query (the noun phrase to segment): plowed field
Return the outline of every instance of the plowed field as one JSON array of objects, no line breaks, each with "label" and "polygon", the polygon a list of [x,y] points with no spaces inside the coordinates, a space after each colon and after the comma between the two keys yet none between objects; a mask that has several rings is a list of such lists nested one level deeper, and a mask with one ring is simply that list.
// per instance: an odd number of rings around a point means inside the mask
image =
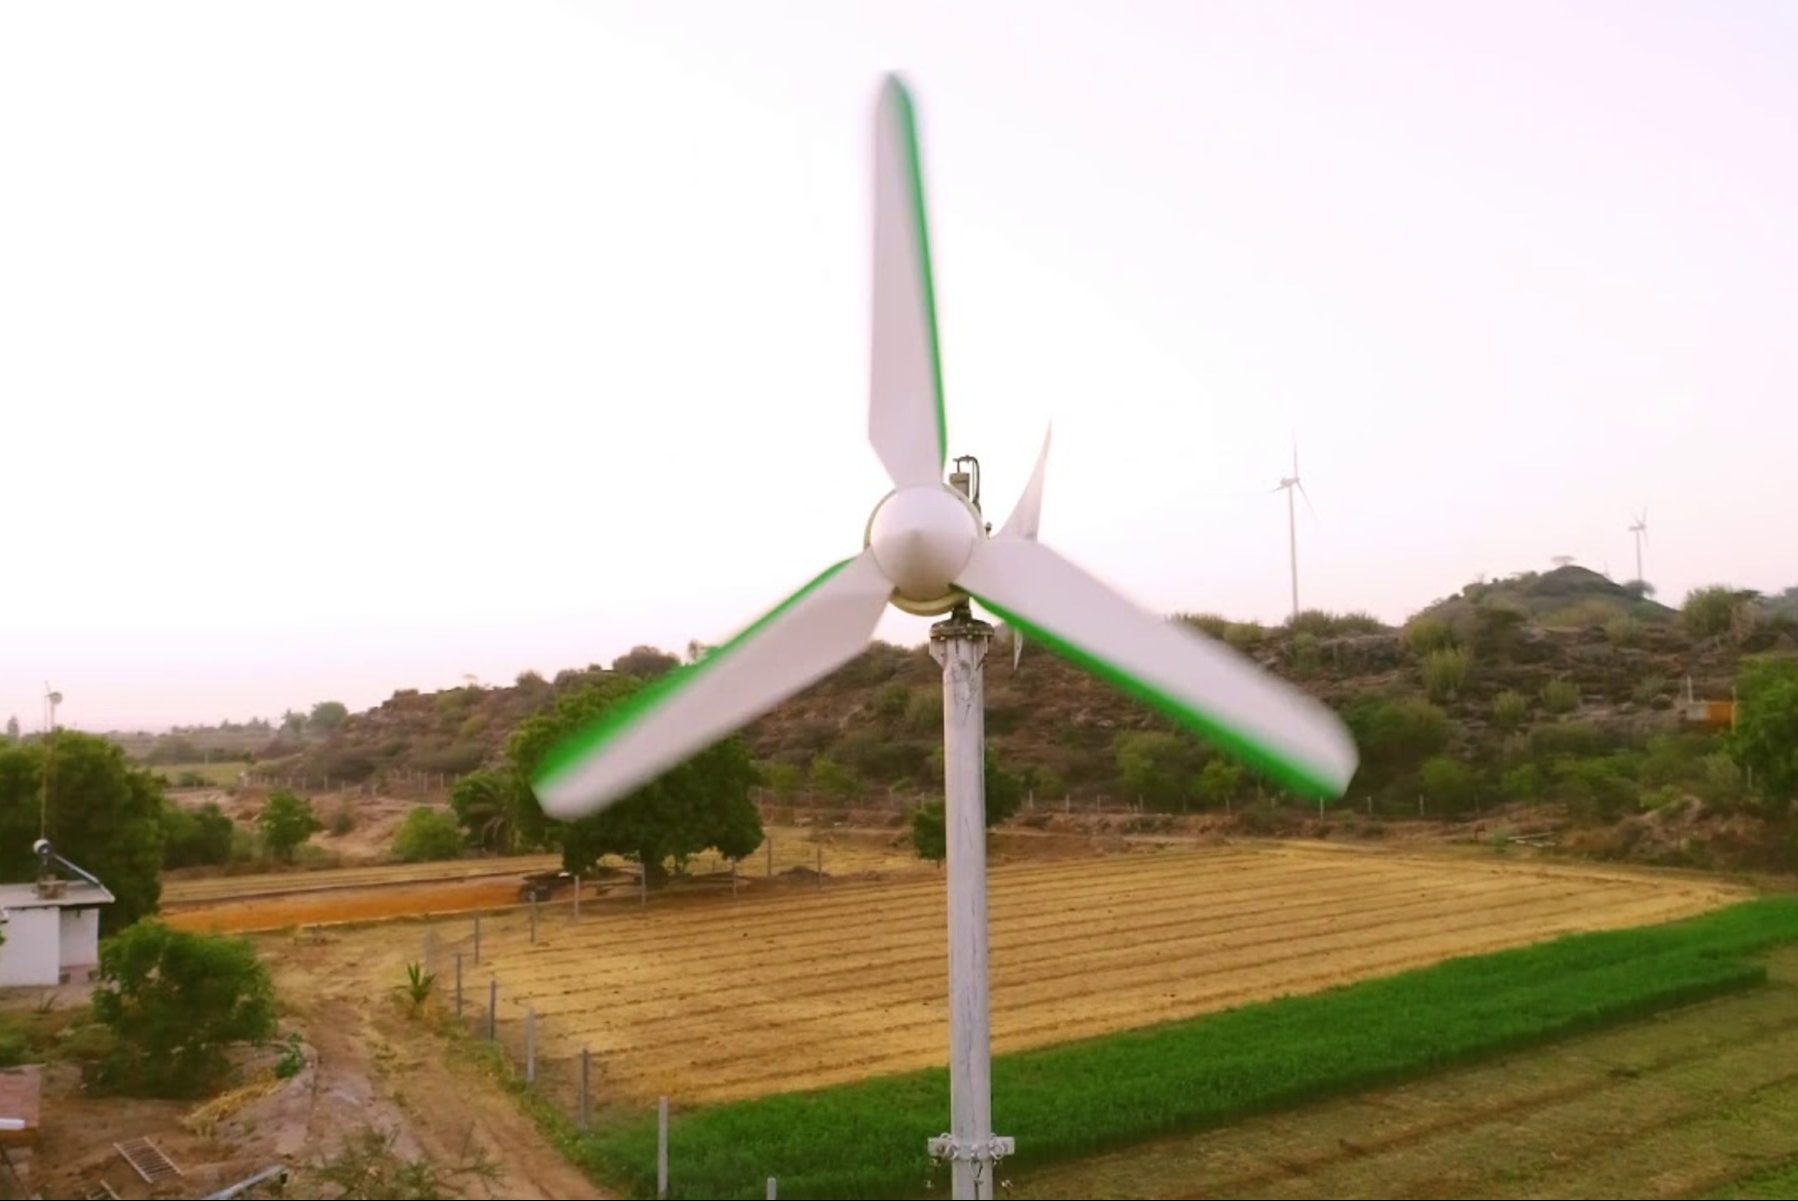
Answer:
[{"label": "plowed field", "polygon": [[[1001,867],[991,871],[992,1031],[996,1053],[1063,1041],[1540,939],[1557,933],[1658,922],[1693,913],[1740,895],[1715,883],[1481,859],[1415,857],[1281,847],[1149,852],[1078,861]],[[503,1027],[533,1008],[540,1054],[557,1061],[588,1047],[613,1096],[643,1099],[663,1092],[689,1103],[792,1090],[943,1063],[947,1040],[944,887],[931,877],[638,912],[613,908],[542,922],[533,944],[522,914],[491,921],[478,971],[501,981]]]}]

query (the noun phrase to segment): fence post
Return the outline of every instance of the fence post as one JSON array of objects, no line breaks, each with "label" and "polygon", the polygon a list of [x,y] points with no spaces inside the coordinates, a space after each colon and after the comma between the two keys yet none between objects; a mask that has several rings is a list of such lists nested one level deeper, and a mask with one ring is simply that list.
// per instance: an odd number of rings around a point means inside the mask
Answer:
[{"label": "fence post", "polygon": [[771,879],[774,873],[774,866],[773,862],[774,850],[773,836],[769,835],[766,840],[766,852],[767,862],[766,875]]},{"label": "fence post", "polygon": [[478,965],[480,961],[480,947],[481,919],[478,913],[473,918],[473,962]]},{"label": "fence post", "polygon": [[534,1008],[527,1007],[525,1018],[525,1078],[527,1086],[535,1083],[535,1019]]},{"label": "fence post", "polygon": [[530,927],[529,940],[532,945],[536,942],[537,926],[537,913],[538,905],[535,893],[533,893],[530,903]]},{"label": "fence post", "polygon": [[640,856],[640,906],[647,907],[647,878],[648,872],[646,859]]},{"label": "fence post", "polygon": [[738,896],[738,864],[737,860],[733,858],[730,863],[730,873],[733,901]]},{"label": "fence post", "polygon": [[769,1176],[766,1182],[766,1198],[770,1201],[774,1201],[777,1197],[777,1181],[775,1177]]},{"label": "fence post", "polygon": [[580,916],[581,888],[581,878],[578,874],[574,876],[573,909],[573,917],[578,920]]},{"label": "fence post", "polygon": [[666,1198],[668,1191],[668,1103],[666,1095],[658,1098],[657,1179],[657,1198]]},{"label": "fence post", "polygon": [[589,1128],[590,1104],[590,1050],[586,1047],[582,1047],[580,1054],[579,1106],[579,1122],[582,1130]]},{"label": "fence post", "polygon": [[459,949],[455,954],[455,1013],[459,1018],[463,1012],[463,954]]},{"label": "fence post", "polygon": [[488,1023],[488,1041],[496,1041],[497,1001],[498,984],[496,976],[490,978],[490,989]]},{"label": "fence post", "polygon": [[817,886],[821,890],[823,886],[823,847],[821,843],[817,848],[817,867],[816,872]]}]

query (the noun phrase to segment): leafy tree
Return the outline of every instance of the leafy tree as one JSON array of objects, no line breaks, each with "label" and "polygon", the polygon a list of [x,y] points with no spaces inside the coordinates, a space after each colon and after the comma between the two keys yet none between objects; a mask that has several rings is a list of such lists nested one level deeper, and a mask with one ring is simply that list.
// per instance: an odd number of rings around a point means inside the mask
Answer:
[{"label": "leafy tree", "polygon": [[454,816],[441,810],[427,806],[417,806],[409,812],[394,835],[392,846],[394,856],[405,862],[423,862],[458,858],[465,848],[463,833]]},{"label": "leafy tree", "polygon": [[306,725],[306,718],[304,714],[291,710],[286,710],[283,714],[280,726],[281,733],[288,735],[297,736],[303,733]]},{"label": "leafy tree", "polygon": [[1358,780],[1374,785],[1405,775],[1424,759],[1443,750],[1450,741],[1452,727],[1443,711],[1423,698],[1413,696],[1397,700],[1369,698],[1358,701],[1345,710],[1344,717],[1360,750],[1363,764]]},{"label": "leafy tree", "polygon": [[116,899],[100,910],[102,932],[117,930],[156,910],[161,892],[163,784],[147,771],[129,766],[119,746],[101,737],[60,728],[48,738],[0,747],[0,872],[13,879],[30,878],[38,866],[32,843],[38,836],[46,767],[50,776],[44,830],[59,854],[99,877]]},{"label": "leafy tree", "polygon": [[660,676],[680,666],[679,657],[651,646],[639,645],[613,660],[612,667],[613,672],[649,679]]},{"label": "leafy tree", "polygon": [[257,820],[268,853],[277,859],[291,861],[299,847],[323,827],[314,814],[310,801],[282,788],[271,793]]},{"label": "leafy tree", "polygon": [[159,921],[148,919],[101,943],[99,982],[92,999],[93,1013],[112,1031],[116,1042],[99,1067],[99,1081],[118,1090],[161,1096],[193,1096],[215,1082],[228,1066],[225,1050],[233,1042],[266,1040],[275,1030],[274,990],[267,971],[247,940],[170,929]]},{"label": "leafy tree", "polygon": [[1632,579],[1624,583],[1622,587],[1633,596],[1638,599],[1642,599],[1653,596],[1656,590],[1654,586],[1647,581],[1639,579]]},{"label": "leafy tree", "polygon": [[215,802],[209,802],[197,810],[191,811],[175,804],[164,803],[161,816],[164,867],[170,869],[190,866],[223,864],[230,861],[234,830],[232,821]]},{"label": "leafy tree", "polygon": [[840,800],[846,801],[854,796],[862,785],[852,770],[829,756],[819,755],[812,760],[809,770],[809,781],[812,788]]},{"label": "leafy tree", "polygon": [[[1022,775],[1006,769],[995,754],[989,750],[984,758],[986,825],[988,829],[1003,823],[1016,813],[1023,800],[1024,784]],[[946,854],[946,821],[944,804],[940,799],[926,803],[913,812],[911,830],[914,848],[920,857],[935,862],[941,862]]]},{"label": "leafy tree", "polygon": [[555,822],[543,815],[529,784],[543,758],[568,735],[585,728],[618,705],[630,703],[644,685],[630,676],[612,674],[571,690],[517,728],[508,744],[507,757],[516,781],[516,819],[521,836],[528,841],[542,840],[561,846],[565,870],[587,874],[605,853],[637,857],[652,883],[666,879],[666,859],[681,861],[710,847],[729,858],[744,858],[762,844],[763,828],[749,792],[757,777],[745,743],[737,734],[720,740],[599,813],[570,822]]},{"label": "leafy tree", "polygon": [[20,737],[20,725],[16,715],[8,718],[5,729],[5,738],[7,742],[18,742]]},{"label": "leafy tree", "polygon": [[1198,748],[1189,741],[1171,733],[1150,731],[1121,734],[1114,743],[1114,754],[1120,786],[1128,797],[1141,797],[1146,805],[1161,809],[1175,808],[1193,774],[1199,754]]},{"label": "leafy tree", "polygon": [[1798,789],[1798,660],[1776,658],[1758,658],[1747,662],[1740,670],[1737,682],[1737,708],[1734,728],[1726,741],[1733,761],[1749,773],[1776,812],[1785,813]]},{"label": "leafy tree", "polygon": [[520,803],[516,773],[509,769],[503,770],[477,770],[460,778],[450,790],[450,803],[456,819],[472,843],[493,851],[516,850],[517,828],[516,816]]},{"label": "leafy tree", "polygon": [[1214,758],[1206,763],[1197,776],[1194,783],[1194,795],[1202,806],[1215,808],[1223,806],[1240,792],[1244,775],[1242,767],[1236,763],[1222,758]]},{"label": "leafy tree", "polygon": [[1535,763],[1523,763],[1506,771],[1502,779],[1501,788],[1505,795],[1515,800],[1533,800],[1541,795],[1544,785],[1544,778],[1541,770]]},{"label": "leafy tree", "polygon": [[773,762],[765,765],[760,769],[764,783],[774,791],[777,797],[783,800],[790,800],[795,797],[803,780],[803,774],[795,764],[783,762]]},{"label": "leafy tree", "polygon": [[323,701],[314,705],[307,723],[315,732],[328,734],[341,726],[348,716],[347,706],[338,701]]}]

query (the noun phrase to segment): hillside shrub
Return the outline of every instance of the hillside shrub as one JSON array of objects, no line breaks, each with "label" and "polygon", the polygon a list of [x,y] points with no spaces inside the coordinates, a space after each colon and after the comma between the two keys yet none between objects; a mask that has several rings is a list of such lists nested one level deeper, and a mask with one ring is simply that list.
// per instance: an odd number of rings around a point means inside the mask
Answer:
[{"label": "hillside shrub", "polygon": [[1199,772],[1194,780],[1193,791],[1195,798],[1201,806],[1209,808],[1221,808],[1240,793],[1245,775],[1243,768],[1235,762],[1220,757],[1209,760]]},{"label": "hillside shrub", "polygon": [[1613,645],[1620,647],[1634,647],[1640,645],[1643,639],[1644,625],[1638,618],[1626,614],[1613,617],[1605,623],[1606,639]]},{"label": "hillside shrub", "polygon": [[1501,779],[1501,789],[1505,796],[1514,800],[1535,800],[1541,796],[1545,785],[1545,777],[1541,768],[1533,763],[1524,763],[1508,769]]},{"label": "hillside shrub", "polygon": [[1516,730],[1523,723],[1528,711],[1528,701],[1524,695],[1514,690],[1508,689],[1499,693],[1494,699],[1492,705],[1492,721],[1502,731]]},{"label": "hillside shrub", "polygon": [[1267,633],[1266,628],[1256,622],[1232,622],[1225,633],[1224,638],[1228,645],[1239,652],[1247,652],[1257,647],[1265,640]]},{"label": "hillside shrub", "polygon": [[1469,672],[1469,660],[1465,650],[1449,647],[1430,651],[1423,659],[1423,676],[1427,693],[1434,702],[1456,698],[1465,686]]},{"label": "hillside shrub", "polygon": [[1570,712],[1578,707],[1581,697],[1579,687],[1572,681],[1557,677],[1547,682],[1542,689],[1542,697],[1545,708],[1551,713],[1562,714]]},{"label": "hillside shrub", "polygon": [[1730,633],[1736,628],[1740,613],[1755,595],[1752,591],[1736,589],[1721,585],[1713,585],[1695,589],[1689,592],[1681,608],[1680,621],[1690,635],[1702,638],[1719,637]]},{"label": "hillside shrub", "polygon": [[846,801],[854,797],[860,790],[861,784],[854,772],[842,763],[828,756],[820,755],[813,758],[808,771],[808,782],[811,788],[839,801]]},{"label": "hillside shrub", "polygon": [[1403,629],[1404,640],[1411,653],[1420,659],[1434,652],[1449,649],[1458,645],[1459,639],[1454,627],[1439,617],[1426,615],[1413,618]]},{"label": "hillside shrub", "polygon": [[257,819],[267,853],[273,858],[291,862],[298,848],[321,828],[309,800],[284,788],[271,793]]},{"label": "hillside shrub", "polygon": [[1477,796],[1478,778],[1473,769],[1458,759],[1440,755],[1431,758],[1422,765],[1419,772],[1419,783],[1424,796],[1437,808],[1456,813],[1471,807]]},{"label": "hillside shrub", "polygon": [[1540,619],[1541,624],[1549,628],[1572,629],[1584,629],[1594,627],[1605,627],[1618,613],[1617,604],[1593,597],[1581,600],[1546,613]]},{"label": "hillside shrub", "polygon": [[908,698],[905,717],[906,725],[915,733],[922,735],[936,735],[940,737],[943,730],[943,711],[942,692],[940,687],[929,687],[913,691]]},{"label": "hillside shrub", "polygon": [[1658,707],[1657,702],[1670,701],[1667,678],[1661,673],[1650,673],[1637,681],[1632,688],[1631,696],[1634,702],[1645,707]]}]

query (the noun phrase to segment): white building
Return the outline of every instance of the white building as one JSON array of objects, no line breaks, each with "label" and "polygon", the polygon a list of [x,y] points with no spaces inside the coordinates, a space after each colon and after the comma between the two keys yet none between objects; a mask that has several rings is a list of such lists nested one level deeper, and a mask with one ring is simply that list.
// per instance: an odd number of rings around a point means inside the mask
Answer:
[{"label": "white building", "polygon": [[0,986],[54,986],[60,983],[85,981],[98,964],[99,906],[112,903],[115,897],[96,881],[90,878],[72,880],[48,879],[35,884],[0,884],[0,966]]}]

